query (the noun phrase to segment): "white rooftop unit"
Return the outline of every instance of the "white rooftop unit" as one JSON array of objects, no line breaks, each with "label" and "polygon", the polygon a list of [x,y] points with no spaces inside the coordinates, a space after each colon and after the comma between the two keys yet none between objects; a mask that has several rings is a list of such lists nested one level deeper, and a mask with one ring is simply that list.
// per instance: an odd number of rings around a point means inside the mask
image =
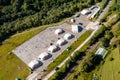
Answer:
[{"label": "white rooftop unit", "polygon": [[81,12],[82,15],[86,15],[90,13],[90,11],[86,9],[83,9]]},{"label": "white rooftop unit", "polygon": [[51,52],[52,53],[58,50],[58,47],[54,45],[52,45],[48,48],[48,52]]},{"label": "white rooftop unit", "polygon": [[77,25],[71,25],[72,29],[73,34],[74,33],[78,33],[79,31],[79,26]]},{"label": "white rooftop unit", "polygon": [[55,31],[55,35],[56,33],[58,35],[63,33],[64,31],[61,29],[56,29]]},{"label": "white rooftop unit", "polygon": [[75,19],[70,19],[70,22],[74,23],[75,21]]},{"label": "white rooftop unit", "polygon": [[28,65],[31,69],[34,69],[40,66],[41,64],[42,66],[42,62],[41,62],[37,60],[35,60],[31,61]]},{"label": "white rooftop unit", "polygon": [[65,45],[67,41],[61,38],[61,39],[58,40],[56,44],[60,46],[64,45],[64,43]]},{"label": "white rooftop unit", "polygon": [[100,47],[96,52],[95,54],[98,55],[104,59],[106,56],[108,52],[104,47]]},{"label": "white rooftop unit", "polygon": [[68,33],[67,32],[64,36],[64,39],[67,40],[71,39],[73,36],[72,34]]},{"label": "white rooftop unit", "polygon": [[38,58],[41,60],[45,60],[49,58],[49,54],[46,52],[44,52],[40,54]]}]

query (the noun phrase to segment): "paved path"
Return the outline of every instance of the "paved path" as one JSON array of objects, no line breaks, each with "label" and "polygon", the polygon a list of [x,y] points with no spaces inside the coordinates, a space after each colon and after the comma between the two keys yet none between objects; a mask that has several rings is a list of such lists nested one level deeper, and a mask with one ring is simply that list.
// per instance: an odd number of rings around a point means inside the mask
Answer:
[{"label": "paved path", "polygon": [[[98,29],[102,26],[98,25],[100,26],[93,26],[98,28],[95,28],[91,35],[82,43],[79,47],[72,52],[71,56],[73,56],[73,54],[84,46],[93,36],[96,32],[98,30],[100,30]],[[100,18],[101,20],[109,8],[111,1],[110,1],[106,7],[96,21],[96,22],[93,22],[96,23],[97,22],[100,21]],[[43,78],[43,80],[47,80],[57,71],[53,70],[48,74],[48,75]],[[69,55],[59,66],[58,64],[58,67],[62,67],[65,63],[70,57]],[[90,27],[91,27],[91,26],[90,25]]]}]

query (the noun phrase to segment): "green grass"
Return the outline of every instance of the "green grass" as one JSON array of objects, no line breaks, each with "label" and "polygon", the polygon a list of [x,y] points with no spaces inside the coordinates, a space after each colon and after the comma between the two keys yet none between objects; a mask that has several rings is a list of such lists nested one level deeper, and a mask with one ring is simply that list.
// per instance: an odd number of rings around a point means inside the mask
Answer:
[{"label": "green grass", "polygon": [[33,36],[37,34],[46,27],[41,27],[41,28],[28,32],[26,32],[23,34],[18,35],[10,38],[4,42],[3,41],[3,45],[0,46],[0,80],[14,80],[15,78],[16,77],[20,77],[18,78],[25,79],[28,75],[29,71],[27,65],[26,65],[17,57],[13,54],[9,54],[9,52],[24,42]]},{"label": "green grass", "polygon": [[54,62],[49,65],[48,64],[47,71],[44,76],[50,72],[51,71],[57,66],[67,57],[69,56],[67,55],[70,55],[81,43],[85,41],[86,37],[87,39],[88,37],[92,32],[93,31],[87,31],[81,35],[77,40],[78,41],[76,41],[71,45],[72,49],[69,51],[65,50],[62,54],[55,59]]},{"label": "green grass", "polygon": [[0,58],[0,80],[15,80],[16,77],[19,77],[21,79],[25,79],[28,75],[29,71],[26,65],[19,59],[13,54],[7,54],[1,57]]},{"label": "green grass", "polygon": [[[26,78],[28,76],[29,72],[27,65],[16,56],[13,54],[9,54],[11,51],[21,44],[37,34],[48,27],[50,27],[50,25],[45,25],[47,26],[43,26],[36,28],[31,29],[28,31],[22,32],[24,33],[17,34],[11,37],[5,41],[4,41],[2,45],[0,45],[0,80],[13,80],[17,77],[21,78],[22,80]],[[54,25],[53,23],[52,25]]]},{"label": "green grass", "polygon": [[[87,75],[89,74],[83,72],[81,73],[82,64],[86,61],[89,60],[90,56],[95,53],[98,48],[99,48],[100,44],[99,42],[97,45],[88,52],[87,53],[87,54],[84,59],[85,60],[81,60],[80,64],[79,64],[74,72],[70,74],[70,76],[66,79],[69,80],[75,80],[73,79],[78,80],[91,80],[88,78],[92,76],[91,75]],[[85,51],[90,45],[90,41],[89,41],[78,51]],[[76,76],[74,75],[77,75],[77,79],[73,78]],[[80,73],[82,74],[79,74]],[[86,76],[87,76],[87,77],[86,78]]]},{"label": "green grass", "polygon": [[[118,48],[115,49],[110,53],[109,54],[106,58],[105,62],[101,67],[98,73],[100,75],[101,75],[100,79],[103,80],[119,80],[120,78],[120,73],[118,73],[120,70],[120,54],[118,52]],[[111,56],[112,57],[115,59],[112,61],[110,61]]]}]

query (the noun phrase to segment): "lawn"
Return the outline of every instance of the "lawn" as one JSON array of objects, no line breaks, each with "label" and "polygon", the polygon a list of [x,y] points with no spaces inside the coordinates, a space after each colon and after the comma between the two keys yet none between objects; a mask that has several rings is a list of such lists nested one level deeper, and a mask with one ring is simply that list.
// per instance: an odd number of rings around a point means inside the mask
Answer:
[{"label": "lawn", "polygon": [[18,58],[13,54],[9,54],[9,52],[24,42],[33,36],[38,33],[42,30],[45,29],[41,27],[41,28],[28,32],[26,32],[23,34],[18,35],[10,38],[3,43],[4,44],[0,46],[0,80],[13,80],[17,77],[22,78],[20,79],[25,79],[28,75],[29,71],[27,65],[26,65]]},{"label": "lawn", "polygon": [[28,30],[22,33],[18,34],[15,35],[11,37],[5,41],[4,41],[2,45],[0,45],[0,80],[15,80],[16,77],[18,77],[23,80],[28,76],[29,72],[29,70],[26,64],[21,61],[18,57],[13,54],[10,54],[11,51],[24,42],[40,32],[50,26],[51,25],[46,25],[48,26],[43,26],[36,28],[30,29],[28,32]]},{"label": "lawn", "polygon": [[[102,65],[99,71],[98,74],[101,75],[100,80],[119,80],[120,78],[120,54],[118,52],[118,48],[115,49],[110,53],[109,54],[106,58],[105,63],[104,62],[103,67]],[[112,61],[110,61],[111,56],[112,57],[115,59]]]},{"label": "lawn", "polygon": [[44,76],[50,72],[51,71],[57,66],[65,59],[74,51],[77,47],[87,39],[92,32],[90,29],[89,31],[87,31],[80,36],[77,40],[77,41],[74,42],[71,46],[72,49],[70,51],[64,50],[66,51],[62,51],[64,52],[54,60],[54,62],[49,65],[48,64],[47,71]]},{"label": "lawn", "polygon": [[26,65],[19,59],[13,54],[5,54],[4,56],[0,57],[0,80],[15,80],[16,77],[19,77],[21,79],[25,79],[28,75],[29,71]]}]

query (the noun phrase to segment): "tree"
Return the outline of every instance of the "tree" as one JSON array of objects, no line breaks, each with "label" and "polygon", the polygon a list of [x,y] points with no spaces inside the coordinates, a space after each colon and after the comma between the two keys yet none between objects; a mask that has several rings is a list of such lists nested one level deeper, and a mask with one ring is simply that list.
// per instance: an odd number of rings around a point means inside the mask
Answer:
[{"label": "tree", "polygon": [[25,11],[27,11],[28,7],[27,3],[24,2],[22,6],[20,7]]},{"label": "tree", "polygon": [[106,32],[105,30],[105,37],[108,41],[109,40],[113,37],[113,35],[111,31],[107,30]]},{"label": "tree", "polygon": [[13,7],[14,11],[15,12],[21,11],[20,10],[20,8],[23,2],[23,0],[14,0],[14,3],[13,1],[12,5],[14,8]]},{"label": "tree", "polygon": [[103,46],[107,47],[109,44],[109,40],[104,37],[103,37],[99,39],[102,45]]},{"label": "tree", "polygon": [[[20,32],[26,29],[33,27],[39,26],[44,24],[48,24],[60,21],[61,20],[64,18],[69,17],[77,11],[81,10],[85,7],[88,7],[89,5],[87,3],[88,0],[0,0],[0,9],[1,7],[0,16],[0,40],[3,39],[3,36],[6,37],[16,33],[17,32],[15,31]],[[88,3],[92,4],[99,0],[89,0],[90,2]],[[13,26],[11,28],[7,26],[8,25],[9,25]],[[4,25],[5,23],[6,25]]]},{"label": "tree", "polygon": [[5,5],[3,6],[8,5],[9,5],[11,0],[0,0],[0,5]]},{"label": "tree", "polygon": [[3,13],[7,14],[12,13],[13,9],[13,7],[11,6],[7,6],[2,9],[2,13]]},{"label": "tree", "polygon": [[115,37],[119,36],[120,32],[120,24],[119,24],[115,26],[114,26],[112,30],[112,32]]}]

